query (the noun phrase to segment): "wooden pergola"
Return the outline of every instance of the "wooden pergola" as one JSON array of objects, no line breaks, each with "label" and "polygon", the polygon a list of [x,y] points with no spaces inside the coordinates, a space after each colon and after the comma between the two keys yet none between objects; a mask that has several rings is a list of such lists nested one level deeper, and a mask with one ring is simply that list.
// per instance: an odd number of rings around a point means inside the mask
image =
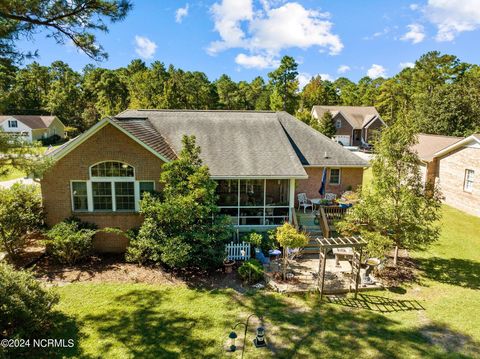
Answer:
[{"label": "wooden pergola", "polygon": [[361,266],[363,247],[368,243],[361,237],[346,237],[328,238],[322,237],[324,238],[315,238],[319,246],[319,266],[317,278],[317,288],[320,293],[320,299],[324,298],[323,297],[325,276],[326,256],[328,250],[336,248],[352,248],[353,252],[351,280],[354,280],[355,298],[357,297],[359,280],[360,280],[360,266]]}]

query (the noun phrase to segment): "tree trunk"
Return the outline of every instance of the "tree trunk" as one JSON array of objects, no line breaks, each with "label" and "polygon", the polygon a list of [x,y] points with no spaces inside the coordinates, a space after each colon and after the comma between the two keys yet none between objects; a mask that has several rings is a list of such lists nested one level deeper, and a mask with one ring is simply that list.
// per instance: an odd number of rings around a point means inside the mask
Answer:
[{"label": "tree trunk", "polygon": [[283,280],[286,280],[286,276],[287,260],[288,249],[286,247],[284,250],[283,262],[282,271],[282,276]]},{"label": "tree trunk", "polygon": [[393,260],[394,267],[397,267],[398,251],[398,246],[395,246],[394,255],[394,262]]}]

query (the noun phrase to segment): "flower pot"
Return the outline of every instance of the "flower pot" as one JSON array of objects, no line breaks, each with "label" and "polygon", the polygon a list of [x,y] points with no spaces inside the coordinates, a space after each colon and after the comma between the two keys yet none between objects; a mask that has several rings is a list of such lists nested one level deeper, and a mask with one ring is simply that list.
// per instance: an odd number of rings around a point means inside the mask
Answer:
[{"label": "flower pot", "polygon": [[225,273],[232,273],[233,265],[234,267],[235,261],[233,260],[226,260],[225,262],[224,260],[224,265]]}]

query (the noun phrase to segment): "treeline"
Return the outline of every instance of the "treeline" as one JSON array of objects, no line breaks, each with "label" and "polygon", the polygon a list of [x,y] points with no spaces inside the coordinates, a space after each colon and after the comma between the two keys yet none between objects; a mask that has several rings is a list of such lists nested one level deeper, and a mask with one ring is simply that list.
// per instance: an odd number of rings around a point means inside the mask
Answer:
[{"label": "treeline", "polygon": [[157,60],[148,67],[142,60],[133,60],[127,67],[111,70],[88,65],[80,73],[73,70],[65,63],[57,61],[48,66],[42,66],[35,62],[20,69],[8,62],[0,63],[0,112],[4,114],[56,114],[65,124],[84,130],[105,116],[114,115],[128,108],[204,109],[259,110],[286,110],[306,122],[310,121],[310,109],[314,104],[376,106],[382,116],[389,124],[400,118],[411,118],[418,124],[420,132],[464,136],[480,130],[480,67],[462,62],[455,56],[431,52],[422,56],[413,67],[404,69],[393,77],[372,79],[366,76],[356,83],[344,77],[331,81],[315,77],[299,92],[297,65],[292,57],[284,56],[279,68],[269,73],[267,81],[258,76],[250,82],[245,81],[235,82],[226,74],[212,82],[203,72],[192,72],[165,65]]}]

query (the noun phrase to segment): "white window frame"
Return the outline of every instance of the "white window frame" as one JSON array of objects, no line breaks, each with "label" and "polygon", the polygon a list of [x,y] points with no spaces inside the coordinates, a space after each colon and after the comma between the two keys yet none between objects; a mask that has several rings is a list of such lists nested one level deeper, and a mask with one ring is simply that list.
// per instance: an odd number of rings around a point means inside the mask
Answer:
[{"label": "white window frame", "polygon": [[[98,213],[135,213],[140,211],[140,182],[146,182],[153,183],[154,191],[156,188],[156,184],[154,180],[137,180],[135,177],[136,174],[135,167],[127,163],[120,161],[109,160],[98,162],[89,167],[89,180],[70,180],[71,204],[72,212],[77,213],[85,213],[89,212]],[[128,165],[133,168],[134,176],[124,177],[95,177],[91,175],[91,170],[94,166],[104,162],[119,162]],[[92,183],[96,182],[109,182],[112,190],[112,210],[95,210],[93,204],[93,196]],[[115,182],[129,182],[134,183],[134,190],[135,208],[132,210],[117,210],[116,205],[116,201]],[[73,193],[73,182],[81,182],[86,183],[87,189],[87,202],[88,210],[77,210],[74,208]]]},{"label": "white window frame", "polygon": [[18,121],[16,120],[8,120],[8,127],[11,128],[18,128]]},{"label": "white window frame", "polygon": [[[329,175],[328,184],[333,186],[337,186],[341,184],[341,180],[342,174],[341,168],[330,168],[329,171]],[[338,179],[338,183],[335,183],[331,181],[332,175],[332,170],[338,170],[339,172]]]},{"label": "white window frame", "polygon": [[342,127],[342,121],[341,119],[337,119],[335,122],[335,128],[337,129],[341,129]]},{"label": "white window frame", "polygon": [[[292,201],[291,193],[292,189],[291,183],[292,179],[286,179],[290,181],[287,185],[288,192],[287,196],[289,204],[282,206],[272,206],[266,204],[266,180],[276,180],[279,178],[240,178],[236,179],[228,178],[215,178],[215,180],[237,180],[237,205],[233,206],[218,206],[219,209],[225,208],[226,209],[237,209],[237,215],[233,218],[237,219],[231,223],[236,227],[251,228],[260,228],[267,227],[274,228],[280,225],[278,224],[265,224],[267,219],[280,218],[287,218],[288,221],[291,217],[290,209],[292,205],[290,202]],[[244,206],[240,205],[241,188],[240,183],[244,180],[263,180],[263,204],[256,206]],[[274,209],[276,208],[283,208],[288,209],[288,216],[266,216],[266,209]],[[262,209],[264,215],[260,216],[240,216],[241,209]],[[242,224],[241,219],[248,219],[250,218],[260,218],[263,224]]]},{"label": "white window frame", "polygon": [[473,190],[474,181],[475,171],[471,169],[465,169],[464,176],[464,181],[463,190],[466,192],[471,193]]}]

